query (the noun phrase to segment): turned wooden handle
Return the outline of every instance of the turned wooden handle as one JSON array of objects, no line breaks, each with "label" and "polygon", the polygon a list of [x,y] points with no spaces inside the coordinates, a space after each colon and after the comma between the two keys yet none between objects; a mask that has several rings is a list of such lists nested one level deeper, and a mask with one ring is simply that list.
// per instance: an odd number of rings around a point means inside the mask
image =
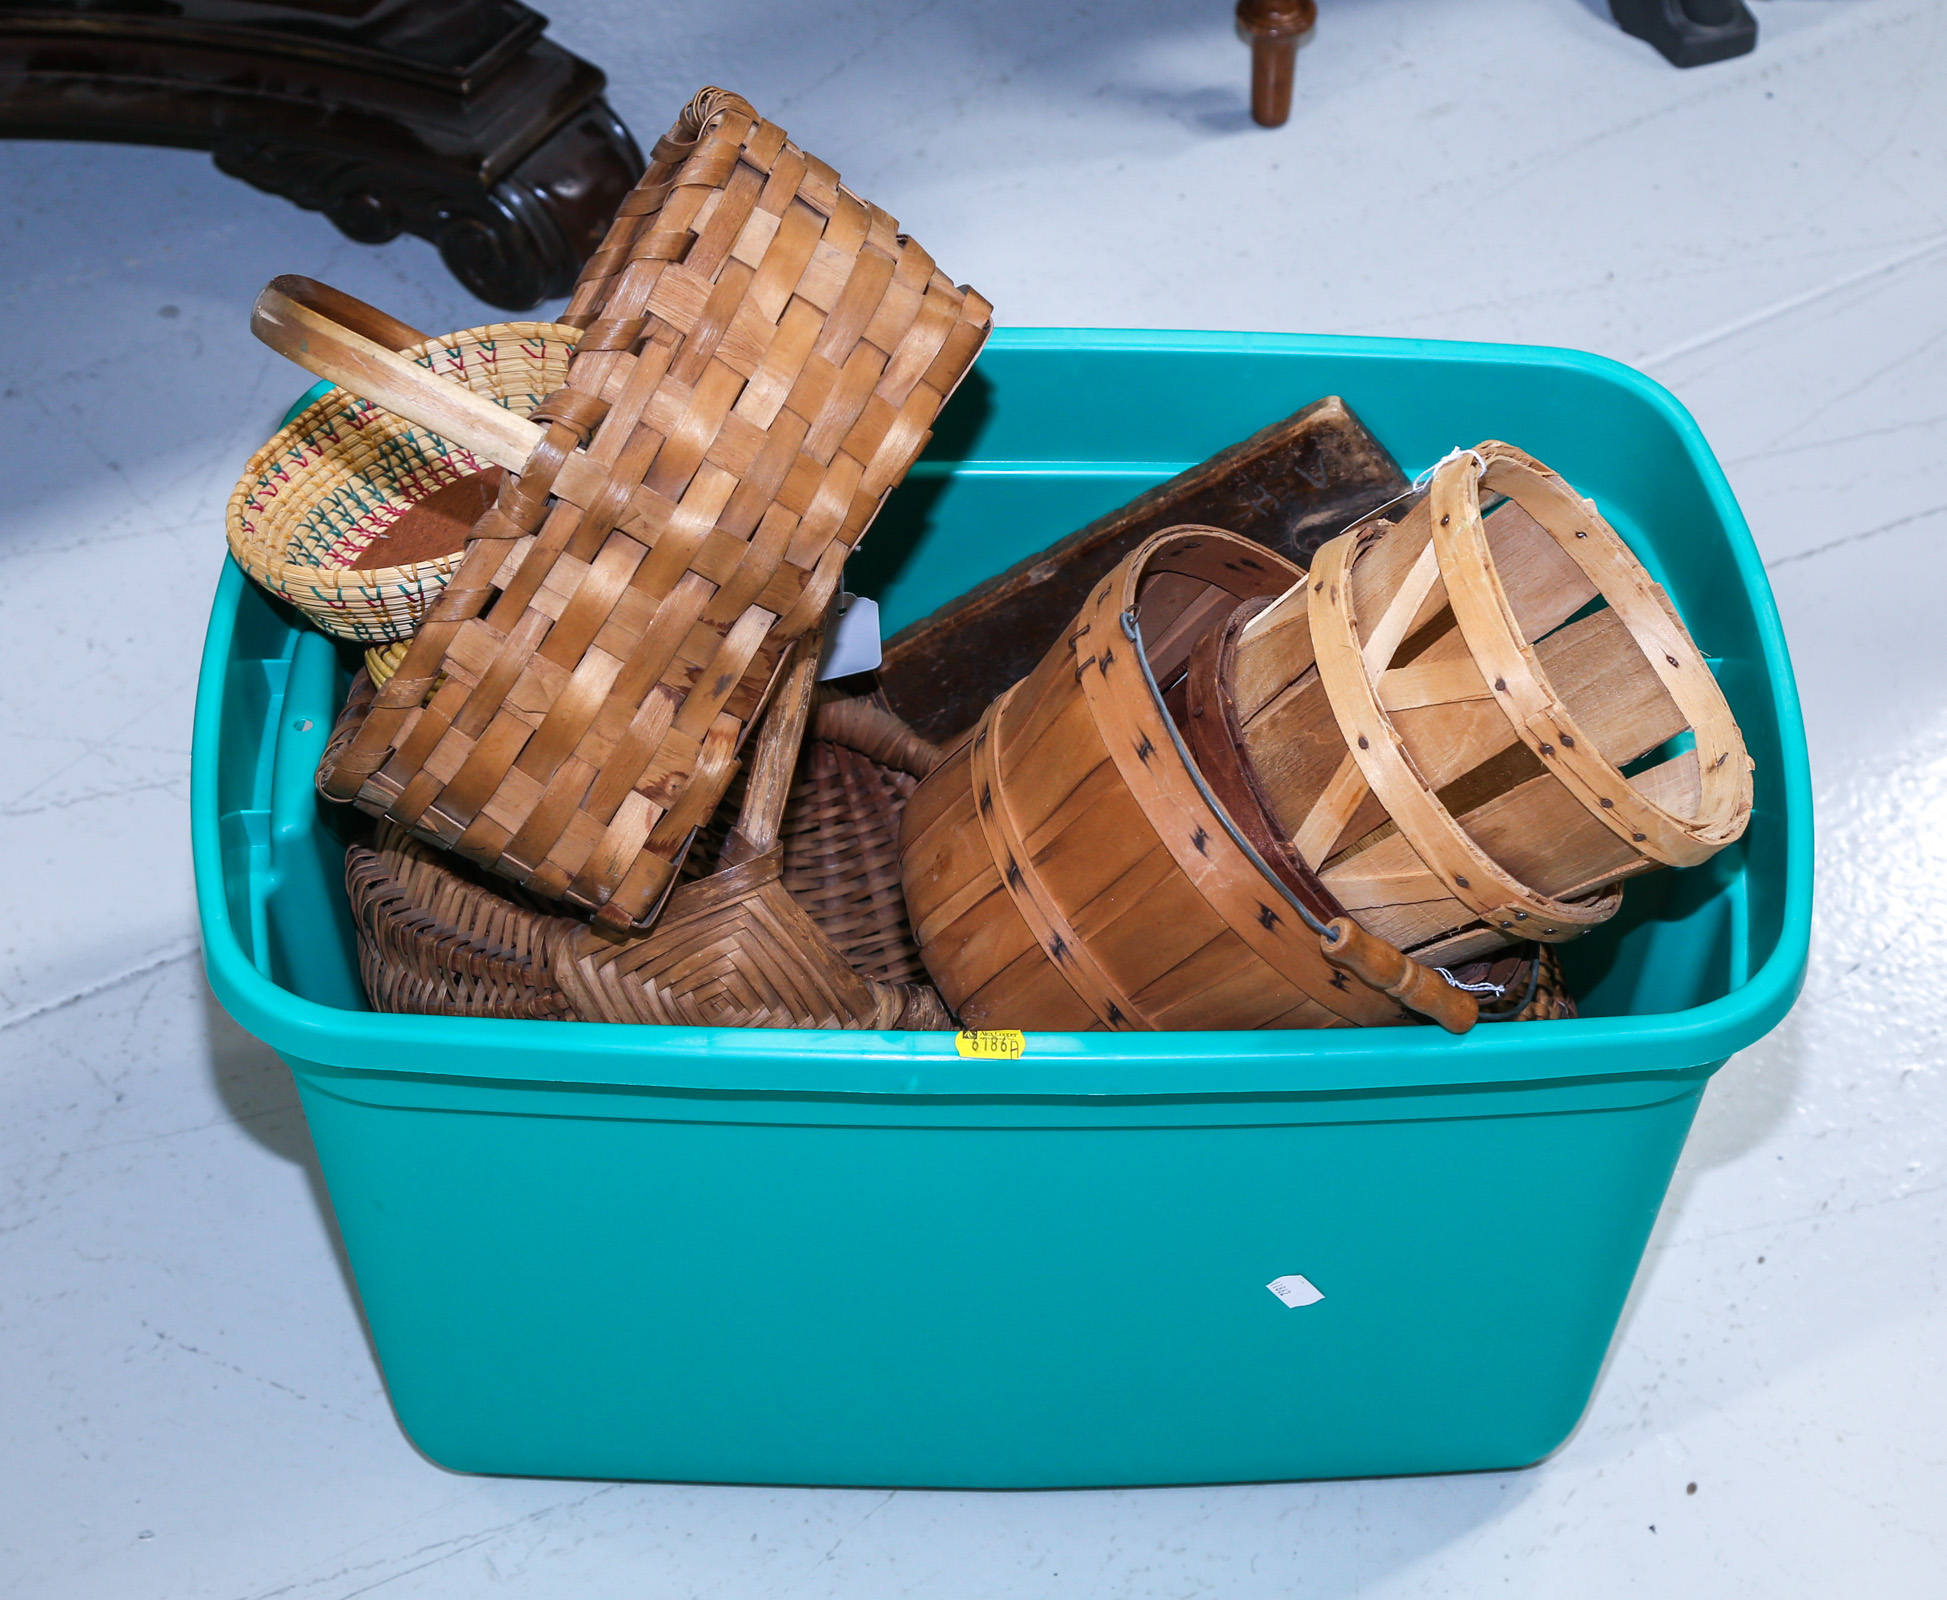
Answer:
[{"label": "turned wooden handle", "polygon": [[1390,944],[1369,933],[1348,918],[1340,917],[1329,923],[1320,944],[1327,961],[1398,1000],[1404,1006],[1431,1019],[1451,1033],[1464,1034],[1478,1021],[1478,1003],[1472,995],[1449,984],[1440,973],[1415,961]]},{"label": "turned wooden handle", "polygon": [[265,287],[252,310],[251,329],[260,340],[309,371],[508,470],[519,472],[545,435],[541,426],[398,354],[392,342],[404,333],[416,336],[407,343],[422,342],[424,335],[349,296],[302,276],[282,276]]}]

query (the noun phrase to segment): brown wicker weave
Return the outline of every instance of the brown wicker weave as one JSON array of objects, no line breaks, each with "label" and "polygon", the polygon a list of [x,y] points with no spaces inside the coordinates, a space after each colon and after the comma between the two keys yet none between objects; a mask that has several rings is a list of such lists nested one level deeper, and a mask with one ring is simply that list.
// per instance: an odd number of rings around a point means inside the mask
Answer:
[{"label": "brown wicker weave", "polygon": [[362,724],[376,692],[375,661],[376,652],[368,651],[363,665],[354,674],[344,703],[339,712],[313,780],[321,797],[330,799],[323,786],[323,775],[331,770],[339,756]]},{"label": "brown wicker weave", "polygon": [[573,1020],[577,1014],[548,974],[547,950],[575,929],[570,919],[552,915],[468,865],[411,837],[395,824],[381,822],[373,845],[354,844],[347,852],[346,884],[357,929],[361,979],[374,1009],[384,1012],[540,1020]]},{"label": "brown wicker weave", "polygon": [[[1491,959],[1468,963],[1449,969],[1457,981],[1464,984],[1494,983],[1503,987],[1500,997],[1481,996],[1484,1010],[1494,1015],[1527,997],[1527,1002],[1512,1021],[1565,1020],[1579,1016],[1578,1007],[1568,989],[1556,946],[1534,942],[1520,952],[1502,951]],[[1538,963],[1539,970],[1531,972],[1531,964]]]},{"label": "brown wicker weave", "polygon": [[331,773],[326,787],[541,894],[592,912],[617,937],[649,915],[669,885],[691,826],[712,810],[733,767],[707,754],[736,744],[794,641],[822,617],[846,556],[925,443],[935,414],[968,370],[991,324],[988,302],[946,280],[923,250],[734,94],[705,90],[671,129],[578,285],[563,322],[585,329],[565,387],[533,414],[544,430],[426,376],[345,330],[282,279],[259,302],[256,329],[277,348],[516,472],[477,527],[464,563]]},{"label": "brown wicker weave", "polygon": [[[366,990],[376,1009],[449,1015],[746,1025],[948,1028],[952,1021],[923,976],[897,884],[896,849],[900,804],[938,753],[877,705],[843,700],[818,708],[819,739],[808,745],[787,805],[778,848],[681,885],[651,936],[615,946],[489,875],[383,821],[374,845],[352,847],[346,869]],[[355,727],[372,685],[361,671],[339,731]],[[708,860],[715,861],[727,841],[720,827],[709,841]]]},{"label": "brown wicker weave", "polygon": [[890,984],[930,984],[907,915],[899,868],[899,833],[904,804],[920,780],[937,765],[942,753],[873,701],[862,699],[827,699],[815,709],[813,732],[782,822],[783,885],[859,973]]},{"label": "brown wicker weave", "polygon": [[798,641],[748,764],[742,801],[713,875],[678,889],[648,934],[619,943],[583,926],[550,947],[550,974],[581,1015],[605,1020],[708,1026],[789,1026],[839,1028],[945,1028],[949,1016],[930,987],[880,982],[861,975],[784,887],[781,824],[810,711],[822,635],[815,632]]},{"label": "brown wicker weave", "polygon": [[[1516,1019],[1520,1021],[1573,1019],[1579,1016],[1579,1008],[1568,988],[1562,969],[1559,951],[1554,946],[1539,944],[1534,947],[1534,958],[1540,965],[1534,997]],[[1520,981],[1525,986],[1526,972],[1520,974]],[[1493,975],[1496,981],[1502,981],[1497,970]]]}]

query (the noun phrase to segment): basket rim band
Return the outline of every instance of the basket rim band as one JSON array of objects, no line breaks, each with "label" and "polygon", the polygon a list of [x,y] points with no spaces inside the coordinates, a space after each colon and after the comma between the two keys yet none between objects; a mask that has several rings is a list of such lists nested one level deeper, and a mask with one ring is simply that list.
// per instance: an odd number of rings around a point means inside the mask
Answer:
[{"label": "basket rim band", "polygon": [[1321,547],[1311,571],[1308,598],[1315,659],[1320,680],[1357,769],[1420,859],[1456,899],[1492,928],[1551,943],[1573,938],[1611,917],[1620,904],[1620,889],[1579,901],[1559,900],[1530,889],[1495,862],[1438,798],[1412,758],[1392,718],[1381,705],[1360,640],[1351,584],[1351,566],[1377,539],[1369,532],[1345,534]]},{"label": "basket rim band", "polygon": [[[1751,761],[1722,690],[1674,609],[1596,507],[1535,458],[1504,441],[1490,440],[1436,470],[1428,496],[1432,541],[1457,626],[1521,740],[1590,813],[1636,851],[1668,866],[1695,865],[1741,834],[1752,802]],[[1679,816],[1638,791],[1583,731],[1521,632],[1490,550],[1479,502],[1482,488],[1506,495],[1544,529],[1617,615],[1695,734],[1702,806],[1697,818]]]}]

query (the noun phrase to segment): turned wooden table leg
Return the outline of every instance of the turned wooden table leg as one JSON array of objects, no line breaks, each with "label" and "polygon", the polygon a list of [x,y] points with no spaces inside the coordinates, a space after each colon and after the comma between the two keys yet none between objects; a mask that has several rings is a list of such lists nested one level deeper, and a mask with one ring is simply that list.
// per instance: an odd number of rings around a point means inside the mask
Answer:
[{"label": "turned wooden table leg", "polygon": [[1283,125],[1290,113],[1296,50],[1315,23],[1317,12],[1316,0],[1237,0],[1236,17],[1240,33],[1250,42],[1252,53],[1252,116],[1261,126],[1272,127]]}]

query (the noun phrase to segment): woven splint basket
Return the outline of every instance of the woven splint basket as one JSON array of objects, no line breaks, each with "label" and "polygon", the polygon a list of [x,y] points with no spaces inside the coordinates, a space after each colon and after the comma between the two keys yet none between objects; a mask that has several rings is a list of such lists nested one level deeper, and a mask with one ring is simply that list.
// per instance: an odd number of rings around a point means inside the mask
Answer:
[{"label": "woven splint basket", "polygon": [[[749,1026],[948,1028],[952,1022],[917,966],[895,882],[888,896],[877,882],[898,827],[898,806],[917,775],[876,761],[878,754],[925,765],[934,752],[875,706],[821,708],[823,735],[807,746],[779,826],[778,812],[810,685],[788,680],[759,737],[734,827],[709,841],[715,869],[677,887],[655,930],[616,945],[498,880],[382,821],[371,845],[354,845],[347,855],[347,875],[366,993],[378,1010],[462,1016]],[[831,782],[834,764],[878,773],[865,787]],[[368,688],[354,686],[352,722]]]},{"label": "woven splint basket", "polygon": [[[356,565],[416,504],[491,466],[459,445],[336,387],[281,429],[248,463],[227,505],[226,530],[231,551],[250,578],[296,607],[324,632],[371,645],[410,638],[460,563],[461,551],[398,565]],[[523,417],[563,384],[580,330],[547,323],[500,323],[433,338],[345,299],[340,314],[356,317],[367,334],[441,379],[457,383]]]},{"label": "woven splint basket", "polygon": [[922,447],[938,410],[969,368],[991,324],[988,303],[944,278],[924,251],[734,94],[703,92],[665,138],[577,287],[563,322],[584,330],[566,385],[526,420],[441,384],[277,284],[258,303],[259,335],[304,364],[510,469],[497,505],[478,522],[464,563],[323,782],[326,789],[543,895],[590,912],[611,937],[645,926],[669,888],[692,828],[713,810],[735,766],[730,758],[795,640],[822,618],[846,557]]},{"label": "woven splint basket", "polygon": [[937,765],[943,753],[869,698],[834,698],[821,702],[814,711],[813,729],[782,824],[784,886],[861,974],[889,983],[930,983],[911,931],[899,871],[899,833],[905,804],[920,780]]},{"label": "woven splint basket", "polygon": [[530,1020],[576,1020],[576,1012],[547,971],[551,945],[572,933],[573,923],[389,823],[380,823],[372,844],[353,844],[346,854],[346,886],[356,928],[361,979],[372,1007],[380,1012]]}]

